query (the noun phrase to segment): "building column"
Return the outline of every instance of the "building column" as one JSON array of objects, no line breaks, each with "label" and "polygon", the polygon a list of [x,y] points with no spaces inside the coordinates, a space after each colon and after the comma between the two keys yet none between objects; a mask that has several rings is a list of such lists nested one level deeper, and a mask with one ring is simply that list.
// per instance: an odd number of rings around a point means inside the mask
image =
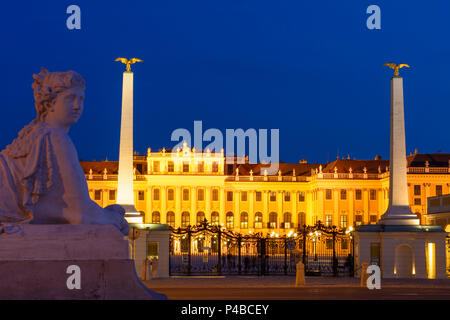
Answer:
[{"label": "building column", "polygon": [[208,221],[211,222],[211,187],[209,186],[207,186],[205,192],[205,216]]},{"label": "building column", "polygon": [[225,210],[226,196],[226,192],[224,187],[221,187],[220,190],[220,198],[219,196],[220,204],[219,221],[220,225],[225,226],[226,224],[226,214]]},{"label": "building column", "polygon": [[167,208],[166,210],[167,205],[166,200],[167,202],[167,192],[166,194],[167,187],[165,186],[161,186],[161,192],[160,196],[161,202],[161,216],[160,220],[162,224],[166,224],[166,214]]},{"label": "building column", "polygon": [[147,192],[146,211],[147,211],[145,215],[144,223],[151,223],[152,211],[152,187],[150,186],[147,187]]},{"label": "building column", "polygon": [[363,196],[363,204],[364,206],[363,219],[367,224],[370,223],[369,206],[369,199],[368,192],[369,192],[367,188],[366,188],[362,190]]},{"label": "building column", "polygon": [[240,223],[240,203],[241,197],[240,199],[241,193],[240,191],[235,191],[233,196],[234,206],[234,216],[233,227],[235,228],[239,228],[240,226],[239,221]]},{"label": "building column", "polygon": [[291,212],[292,216],[291,221],[292,226],[297,226],[299,222],[298,219],[297,205],[298,197],[297,191],[291,191]]},{"label": "building column", "polygon": [[181,188],[180,186],[176,186],[175,189],[175,226],[176,228],[181,227]]},{"label": "building column", "polygon": [[191,211],[190,216],[190,224],[193,226],[197,224],[197,205],[196,201],[197,197],[197,188],[195,187],[191,187],[190,193],[190,202],[191,206],[190,211]]},{"label": "building column", "polygon": [[348,219],[348,224],[349,226],[353,225],[355,221],[354,204],[354,189],[349,189],[348,192],[348,201],[349,207],[348,205],[349,210]]},{"label": "building column", "polygon": [[248,229],[253,229],[254,227],[254,213],[255,215],[254,208],[254,204],[255,192],[254,190],[250,190],[249,192],[248,190],[249,203],[248,222]]},{"label": "building column", "polygon": [[339,195],[340,190],[338,189],[333,189],[333,203],[334,201],[333,210],[333,218],[332,225],[334,225],[338,227],[340,227],[339,212],[339,199],[340,193]]},{"label": "building column", "polygon": [[380,189],[377,189],[378,199],[377,197],[378,203],[378,211],[377,215],[378,219],[384,212],[384,192],[382,188],[378,188]]},{"label": "building column", "polygon": [[[306,215],[305,220],[305,224],[310,226],[313,225],[313,219],[315,204],[315,200],[313,200],[313,197],[314,191],[306,191],[305,194],[306,207],[306,211],[305,213]],[[298,201],[298,199],[295,200]]]},{"label": "building column", "polygon": [[325,224],[324,207],[324,191],[323,189],[319,189],[318,192],[318,200],[317,198],[318,203],[317,218],[319,220],[324,224]]}]

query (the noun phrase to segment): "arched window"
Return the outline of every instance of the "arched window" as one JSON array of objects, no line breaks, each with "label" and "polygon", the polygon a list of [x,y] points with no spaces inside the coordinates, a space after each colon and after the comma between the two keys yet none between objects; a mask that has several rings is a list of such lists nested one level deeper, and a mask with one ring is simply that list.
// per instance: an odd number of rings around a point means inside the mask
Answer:
[{"label": "arched window", "polygon": [[174,228],[175,226],[175,216],[174,212],[170,211],[168,212],[167,213],[167,217],[166,221],[169,226]]},{"label": "arched window", "polygon": [[303,229],[306,224],[306,214],[304,212],[300,212],[299,214],[298,212],[298,227]]},{"label": "arched window", "polygon": [[246,212],[242,212],[240,218],[240,228],[243,229],[248,229],[248,213]]},{"label": "arched window", "polygon": [[287,212],[285,212],[284,215],[284,228],[287,229],[292,228],[291,217],[292,217],[291,213]]},{"label": "arched window", "polygon": [[263,227],[263,216],[261,212],[256,212],[255,215],[254,223],[254,227],[255,229],[259,229]]},{"label": "arched window", "polygon": [[160,213],[158,211],[154,211],[152,214],[152,223],[157,224],[161,223],[160,222]]},{"label": "arched window", "polygon": [[214,225],[219,225],[219,213],[217,212],[212,212],[211,215],[211,224]]},{"label": "arched window", "polygon": [[205,220],[205,213],[200,211],[200,212],[197,213],[197,224],[199,224]]},{"label": "arched window", "polygon": [[227,229],[231,229],[234,228],[234,216],[232,212],[228,212],[226,215],[226,227]]},{"label": "arched window", "polygon": [[185,228],[190,225],[190,216],[189,212],[186,212],[186,211],[182,213],[181,222],[181,227]]},{"label": "arched window", "polygon": [[269,215],[269,228],[274,229],[278,228],[277,227],[277,213],[275,212],[271,212]]}]

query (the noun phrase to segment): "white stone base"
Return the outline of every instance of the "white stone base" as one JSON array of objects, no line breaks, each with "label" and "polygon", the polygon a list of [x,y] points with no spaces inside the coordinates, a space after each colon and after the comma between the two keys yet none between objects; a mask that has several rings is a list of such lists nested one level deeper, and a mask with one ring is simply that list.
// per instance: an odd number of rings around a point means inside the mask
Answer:
[{"label": "white stone base", "polygon": [[[442,279],[446,278],[446,232],[406,231],[359,232],[355,232],[355,265],[356,275],[360,277],[360,267],[365,262],[372,264],[379,264],[382,278],[431,278]],[[430,243],[434,243],[434,265],[435,273],[433,277],[428,270],[430,265],[427,261],[427,250]],[[371,251],[372,244],[378,243],[380,248],[379,262],[377,263],[373,250]],[[420,228],[424,228],[428,226],[417,226]],[[403,228],[408,229],[408,226],[402,226]],[[435,229],[436,226],[429,226]]]}]

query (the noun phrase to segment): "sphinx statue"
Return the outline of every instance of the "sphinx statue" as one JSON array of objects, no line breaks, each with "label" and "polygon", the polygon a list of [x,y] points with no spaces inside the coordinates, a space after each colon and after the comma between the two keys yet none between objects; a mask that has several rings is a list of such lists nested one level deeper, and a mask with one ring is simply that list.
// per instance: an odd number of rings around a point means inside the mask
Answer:
[{"label": "sphinx statue", "polygon": [[79,120],[83,112],[84,102],[85,81],[79,74],[73,71],[63,72],[50,72],[43,68],[40,73],[33,75],[34,81],[32,85],[37,113],[37,117],[20,131],[17,138],[0,153],[0,223],[63,224],[112,224],[126,236],[129,231],[128,223],[124,218],[125,211],[120,205],[114,205],[102,208],[90,198],[85,176],[80,164],[76,149],[68,134],[69,128]]}]

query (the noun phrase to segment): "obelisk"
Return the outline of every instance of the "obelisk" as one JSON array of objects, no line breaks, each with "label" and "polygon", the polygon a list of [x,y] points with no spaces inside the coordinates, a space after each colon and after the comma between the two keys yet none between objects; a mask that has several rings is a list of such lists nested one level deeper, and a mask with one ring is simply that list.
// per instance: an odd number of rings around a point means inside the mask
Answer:
[{"label": "obelisk", "polygon": [[138,61],[143,61],[135,58],[128,60],[123,58],[119,58],[115,61],[120,61],[126,64],[127,68],[123,75],[122,106],[121,122],[120,143],[118,178],[118,186],[117,199],[116,203],[121,205],[126,210],[125,217],[129,223],[143,223],[143,218],[135,207],[134,199],[133,176],[133,72],[131,72],[130,64],[132,64]]},{"label": "obelisk", "polygon": [[391,112],[390,135],[390,168],[389,203],[388,209],[381,217],[379,223],[385,225],[419,225],[419,220],[416,215],[411,212],[408,199],[407,178],[407,163],[406,158],[405,135],[404,107],[403,90],[403,78],[399,76],[398,69],[404,66],[410,67],[405,64],[394,65],[390,63],[386,65],[396,70],[394,76],[391,80]]}]

